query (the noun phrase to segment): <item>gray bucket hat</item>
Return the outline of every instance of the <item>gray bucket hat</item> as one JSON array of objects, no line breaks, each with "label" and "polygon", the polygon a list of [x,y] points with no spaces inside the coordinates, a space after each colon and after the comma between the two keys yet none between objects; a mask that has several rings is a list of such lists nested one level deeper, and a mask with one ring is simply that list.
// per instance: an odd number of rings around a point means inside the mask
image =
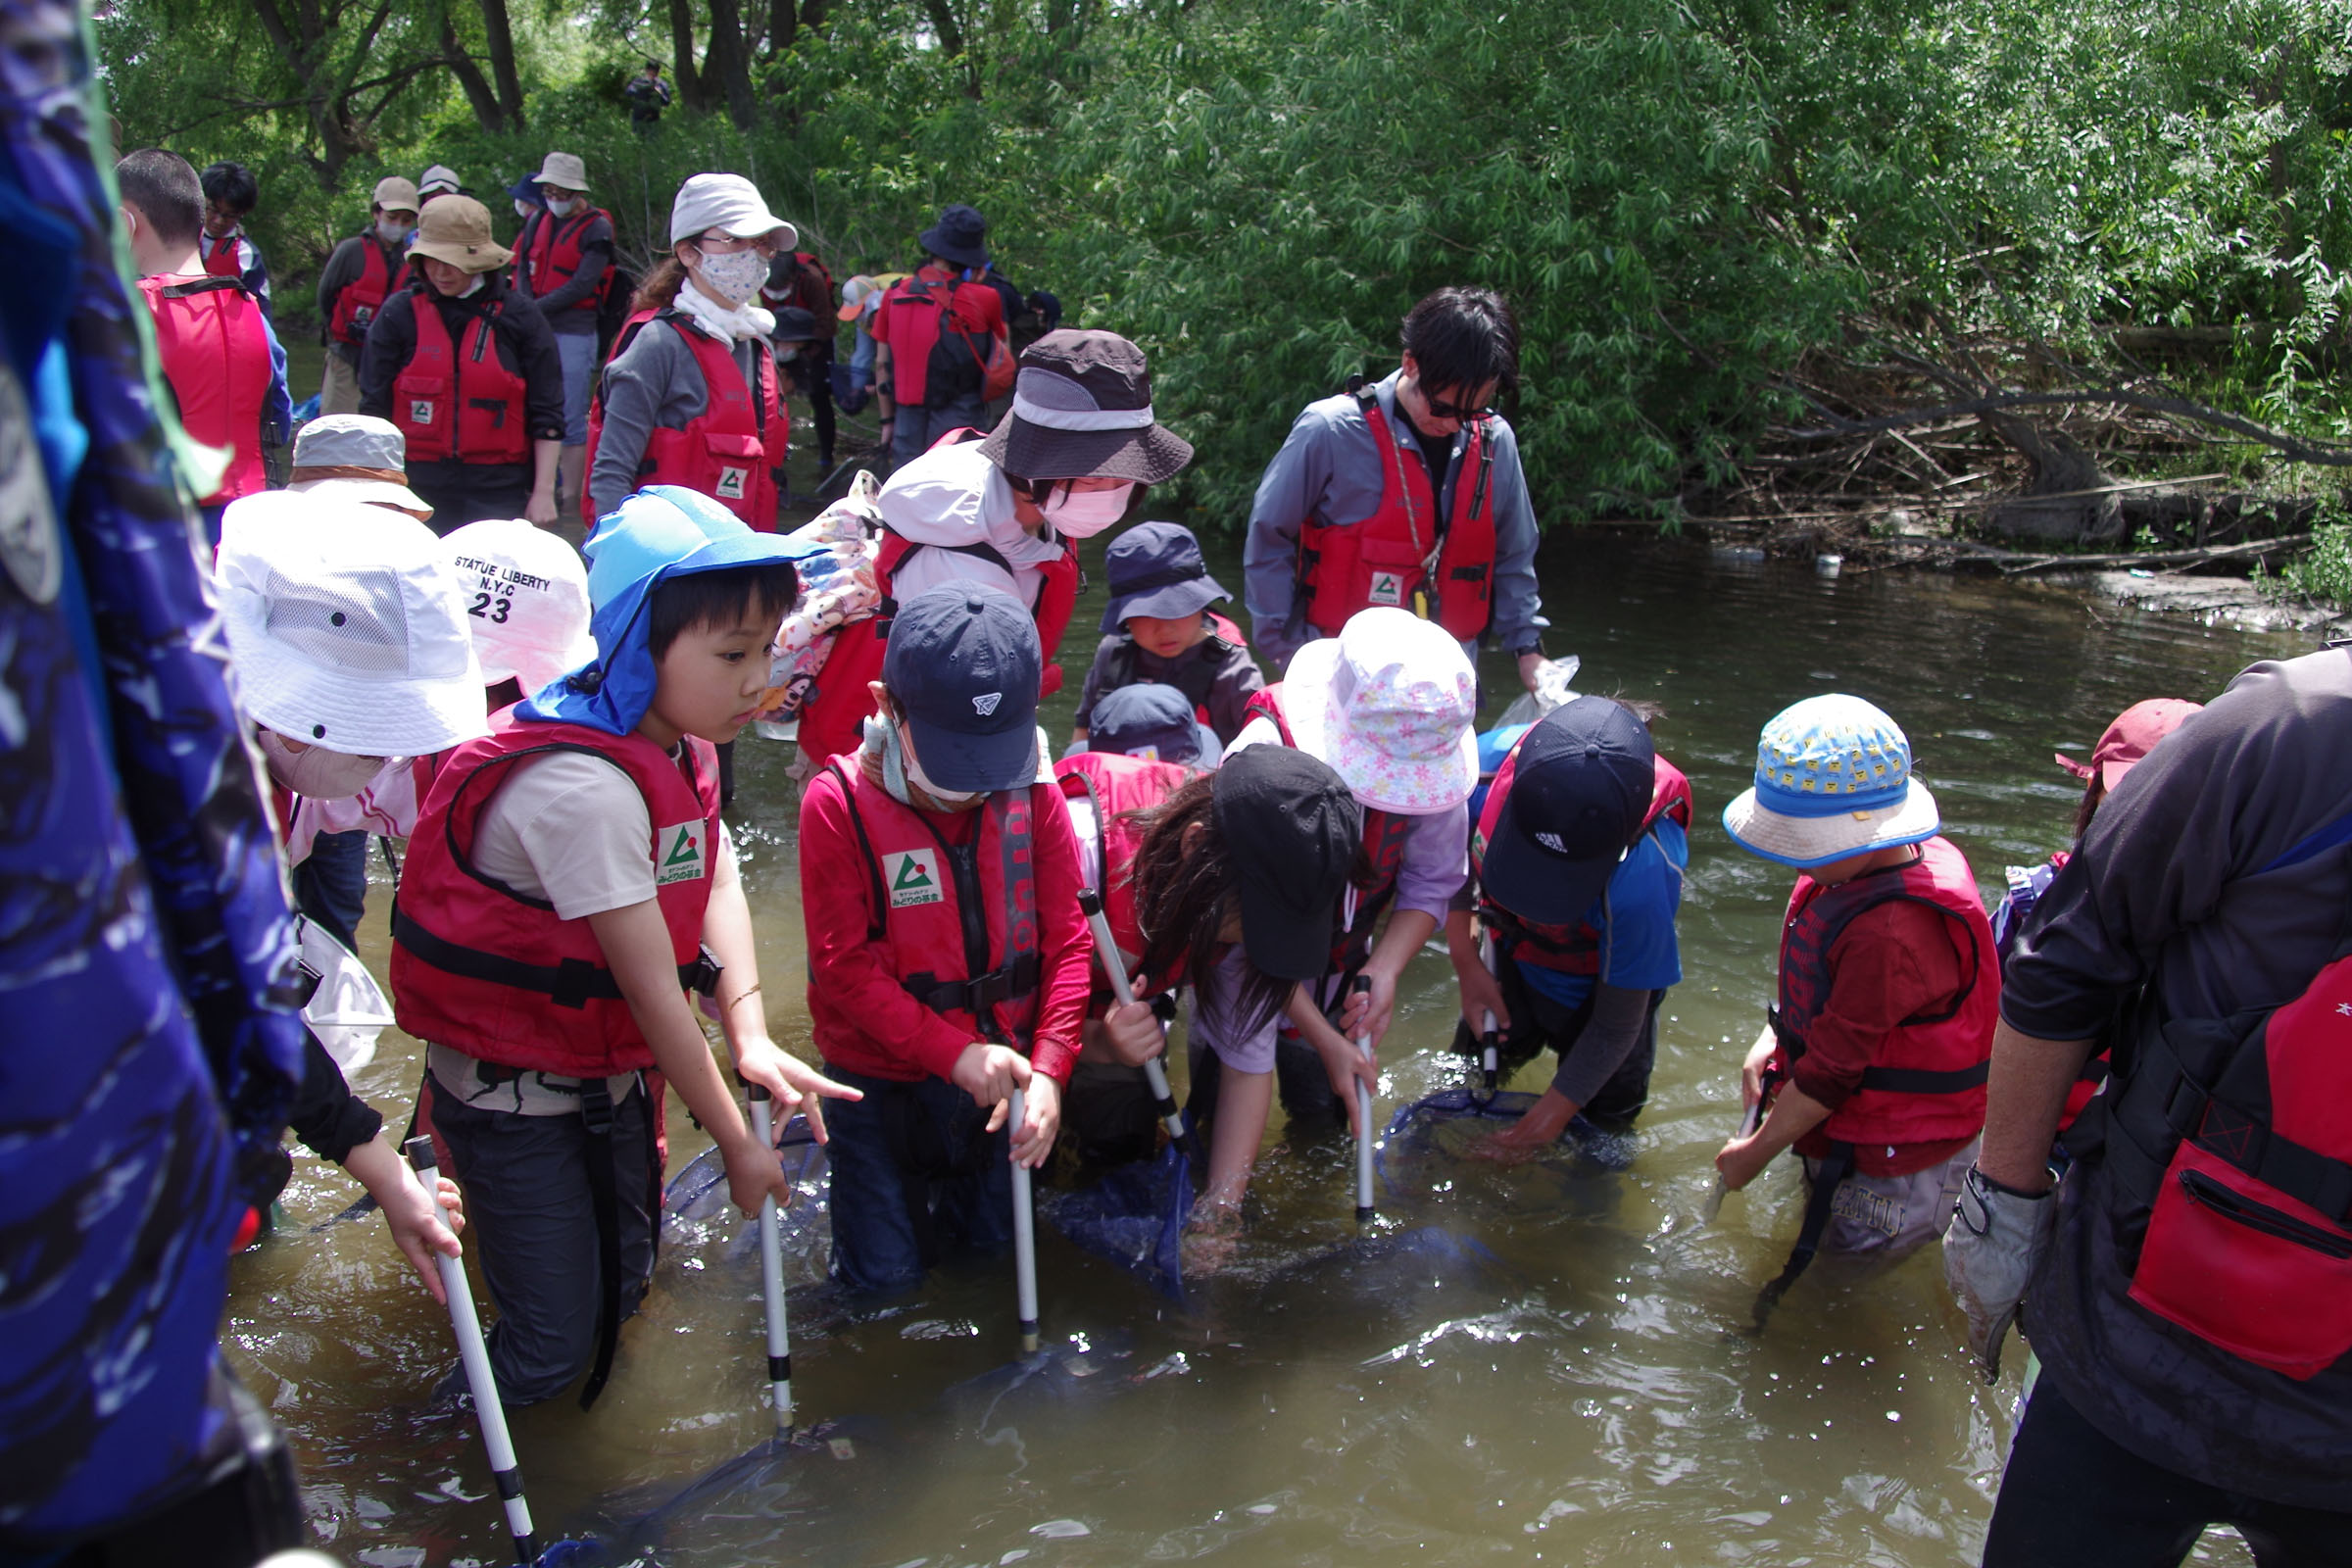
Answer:
[{"label": "gray bucket hat", "polygon": [[405,439],[396,425],[375,416],[336,414],[310,420],[301,427],[294,444],[287,489],[295,493],[326,492],[344,499],[388,506],[426,518],[434,510],[405,485]]},{"label": "gray bucket hat", "polygon": [[982,444],[980,453],[1008,473],[1028,480],[1106,476],[1146,484],[1164,482],[1191,463],[1193,447],[1154,420],[1148,365],[1143,351],[1130,340],[1109,331],[1063,329],[1043,336],[1021,355],[1010,411]]}]

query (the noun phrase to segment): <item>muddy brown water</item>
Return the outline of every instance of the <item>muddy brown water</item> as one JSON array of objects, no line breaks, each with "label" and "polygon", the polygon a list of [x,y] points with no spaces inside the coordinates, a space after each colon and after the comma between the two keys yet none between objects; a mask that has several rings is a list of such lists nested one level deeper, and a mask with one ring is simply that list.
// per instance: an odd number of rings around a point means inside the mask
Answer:
[{"label": "muddy brown water", "polygon": [[[1926,575],[1843,576],[1727,560],[1690,543],[1586,535],[1553,538],[1542,562],[1552,647],[1583,656],[1581,687],[1660,701],[1659,746],[1690,774],[1699,805],[1681,928],[1685,979],[1665,1003],[1651,1102],[1623,1172],[1444,1170],[1388,1199],[1372,1250],[1358,1250],[1346,1148],[1268,1135],[1243,1264],[1182,1312],[1041,1227],[1042,1318],[1062,1369],[1051,1388],[949,1390],[1006,1365],[1016,1348],[1009,1264],[949,1267],[909,1305],[860,1318],[842,1311],[805,1260],[793,1298],[800,1409],[835,1439],[680,1510],[657,1562],[1082,1566],[1209,1558],[1228,1563],[1973,1564],[2008,1440],[2022,1353],[1994,1390],[1973,1379],[1934,1250],[1859,1287],[1807,1277],[1760,1338],[1743,1331],[1754,1290],[1780,1266],[1798,1220],[1798,1173],[1786,1159],[1703,1229],[1690,1224],[1737,1108],[1737,1066],[1766,1000],[1788,873],[1734,850],[1716,817],[1746,778],[1760,722],[1791,700],[1832,689],[1863,694],[1898,717],[1982,885],[2062,845],[2077,792],[2050,753],[2086,749],[2115,711],[2150,695],[2211,696],[2244,663],[2308,645],[2113,610],[2066,591]],[[225,1338],[237,1364],[295,1439],[318,1542],[342,1559],[382,1568],[511,1559],[469,1424],[423,1406],[454,1355],[446,1323],[372,1219],[312,1232],[358,1195],[344,1174],[299,1152],[281,1228],[239,1262]],[[758,1269],[724,1222],[667,1250],[602,1402],[585,1415],[567,1399],[519,1414],[514,1429],[535,1512],[554,1531],[643,1509],[765,1437]],[[776,1038],[807,1041],[792,794],[783,748],[745,741],[735,813]],[[1449,970],[1428,956],[1410,970],[1385,1056],[1382,1110],[1459,1080]],[[415,1042],[390,1032],[356,1087],[395,1120],[406,1117],[420,1066]],[[387,894],[379,861],[363,945],[381,974]],[[673,1170],[704,1142],[672,1103]],[[2206,1542],[2199,1562],[2247,1562],[2230,1538]],[[1232,545],[1211,549],[1227,586],[1240,585]],[[1056,743],[1067,733],[1067,693],[1046,714]],[[1083,628],[1102,600],[1099,549]]]}]

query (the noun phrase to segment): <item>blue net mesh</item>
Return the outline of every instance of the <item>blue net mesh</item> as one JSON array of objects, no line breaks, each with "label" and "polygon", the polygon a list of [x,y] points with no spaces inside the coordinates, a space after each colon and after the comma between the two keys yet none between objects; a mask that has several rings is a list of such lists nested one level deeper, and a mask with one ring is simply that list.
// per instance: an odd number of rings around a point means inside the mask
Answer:
[{"label": "blue net mesh", "polygon": [[1152,1289],[1180,1306],[1187,1304],[1181,1262],[1181,1234],[1195,1195],[1189,1160],[1172,1143],[1153,1159],[1113,1167],[1091,1185],[1075,1190],[1042,1193],[1039,1199],[1040,1213],[1077,1247],[1137,1275]]},{"label": "blue net mesh", "polygon": [[[726,1259],[746,1257],[758,1248],[757,1228],[732,1209],[722,1156],[715,1148],[705,1151],[670,1179],[664,1190],[662,1247],[702,1251],[715,1245]],[[793,1181],[794,1199],[779,1213],[779,1230],[789,1280],[824,1277],[829,1253],[830,1230],[828,1213],[829,1160],[802,1116],[795,1115],[786,1125],[777,1151],[783,1168]]]},{"label": "blue net mesh", "polygon": [[[1472,1146],[1524,1115],[1541,1097],[1507,1090],[1488,1098],[1459,1087],[1439,1092],[1399,1107],[1392,1118],[1378,1148],[1376,1162],[1384,1191],[1396,1199],[1449,1192],[1464,1168],[1483,1165],[1469,1154]],[[1622,1171],[1630,1166],[1636,1146],[1632,1133],[1608,1133],[1581,1116],[1573,1118],[1552,1149],[1510,1167],[1486,1166],[1504,1185],[1532,1189],[1525,1195],[1530,1202],[1542,1201],[1542,1189],[1582,1176]]]}]

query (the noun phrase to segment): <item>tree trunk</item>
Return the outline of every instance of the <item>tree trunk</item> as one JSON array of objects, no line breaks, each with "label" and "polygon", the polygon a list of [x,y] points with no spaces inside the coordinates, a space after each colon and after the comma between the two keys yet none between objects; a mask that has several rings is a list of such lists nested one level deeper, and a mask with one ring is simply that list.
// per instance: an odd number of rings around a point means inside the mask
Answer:
[{"label": "tree trunk", "polygon": [[750,48],[744,32],[740,0],[709,0],[710,34],[705,57],[704,77],[707,89],[713,81],[723,95],[730,118],[739,129],[749,133],[756,123],[756,109],[750,73]]},{"label": "tree trunk", "polygon": [[[2013,415],[1988,413],[1980,416],[1993,434],[2027,459],[2034,471],[2022,498],[1995,511],[1991,518],[1994,530],[2007,534],[2083,542],[2108,542],[2120,539],[2123,531],[2121,505],[2114,494],[2084,496],[2082,492],[2106,489],[2116,483],[2094,455],[2062,431],[2044,430],[2030,419]],[[2034,496],[2064,497],[2036,503]]]},{"label": "tree trunk", "polygon": [[484,23],[486,42],[499,103],[514,130],[520,131],[526,128],[524,100],[519,81],[515,52],[507,0],[479,0]]},{"label": "tree trunk", "polygon": [[797,40],[799,15],[795,0],[769,0],[768,24],[765,30],[763,57],[771,60],[792,48]]},{"label": "tree trunk", "polygon": [[800,26],[805,29],[814,30],[823,27],[828,16],[828,0],[803,0],[800,12]]},{"label": "tree trunk", "polygon": [[694,29],[694,11],[692,0],[669,0],[673,54],[672,72],[677,98],[682,107],[705,111],[711,106],[706,99],[704,82],[696,64]]},{"label": "tree trunk", "polygon": [[508,129],[506,109],[465,46],[450,17],[444,12],[441,22],[441,43],[443,55],[451,72],[457,78],[481,127],[491,134],[502,134]]}]

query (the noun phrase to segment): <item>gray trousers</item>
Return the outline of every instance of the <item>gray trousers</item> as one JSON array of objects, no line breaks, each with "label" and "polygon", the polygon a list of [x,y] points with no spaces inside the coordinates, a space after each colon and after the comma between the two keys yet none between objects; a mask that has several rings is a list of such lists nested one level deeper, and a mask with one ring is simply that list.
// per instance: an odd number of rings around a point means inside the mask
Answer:
[{"label": "gray trousers", "polygon": [[984,429],[985,411],[976,392],[936,407],[913,407],[903,404],[897,406],[893,428],[893,466],[903,466],[929,449],[938,439],[953,430],[967,426]]},{"label": "gray trousers", "polygon": [[[470,1106],[435,1086],[431,1114],[433,1127],[448,1144],[485,1283],[499,1315],[487,1338],[503,1403],[514,1407],[543,1401],[563,1394],[593,1362],[601,1290],[601,1254],[588,1170],[592,1140],[578,1115],[533,1116]],[[652,1274],[662,1179],[653,1149],[649,1098],[641,1089],[615,1103],[611,1154],[617,1197],[622,1318],[634,1313]]]},{"label": "gray trousers", "polygon": [[345,360],[337,350],[331,347],[326,352],[320,393],[320,415],[355,415],[359,412],[360,392],[357,368]]}]

